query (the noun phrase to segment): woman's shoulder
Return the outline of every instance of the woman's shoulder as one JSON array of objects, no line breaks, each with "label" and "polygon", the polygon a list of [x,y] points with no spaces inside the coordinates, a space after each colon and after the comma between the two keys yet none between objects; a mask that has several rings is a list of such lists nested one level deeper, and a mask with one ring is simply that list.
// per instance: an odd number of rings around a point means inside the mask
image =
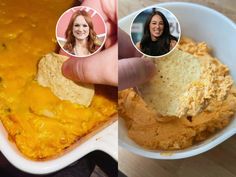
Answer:
[{"label": "woman's shoulder", "polygon": [[141,49],[141,42],[139,42],[141,41],[137,42],[135,46],[139,49]]}]

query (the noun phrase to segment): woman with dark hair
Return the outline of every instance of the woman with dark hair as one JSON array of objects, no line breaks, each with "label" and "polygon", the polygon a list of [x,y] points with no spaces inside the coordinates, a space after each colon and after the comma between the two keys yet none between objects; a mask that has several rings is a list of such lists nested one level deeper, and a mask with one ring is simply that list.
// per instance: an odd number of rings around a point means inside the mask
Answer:
[{"label": "woman with dark hair", "polygon": [[153,11],[147,19],[145,23],[144,28],[143,36],[141,40],[141,41],[136,44],[137,48],[143,52],[145,54],[152,56],[158,56],[163,55],[167,53],[172,49],[173,49],[176,44],[178,39],[172,35],[170,34],[169,25],[169,24],[166,18],[162,13],[158,11]]},{"label": "woman with dark hair", "polygon": [[66,38],[67,40],[63,48],[70,53],[77,56],[87,56],[95,52],[97,49],[101,44],[96,35],[96,33],[93,28],[93,25],[92,20],[90,16],[86,11],[82,10],[78,10],[73,14],[71,18],[67,29],[65,33]]}]

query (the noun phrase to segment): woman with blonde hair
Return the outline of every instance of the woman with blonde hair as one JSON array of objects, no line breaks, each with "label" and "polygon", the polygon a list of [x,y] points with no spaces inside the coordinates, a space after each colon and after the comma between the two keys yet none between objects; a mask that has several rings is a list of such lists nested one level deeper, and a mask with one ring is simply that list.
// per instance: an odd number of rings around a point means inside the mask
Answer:
[{"label": "woman with blonde hair", "polygon": [[101,44],[101,43],[97,37],[96,33],[93,26],[92,20],[88,12],[87,12],[83,10],[77,10],[72,16],[70,20],[69,24],[65,33],[65,36],[67,40],[63,48],[70,53],[77,56],[87,56],[95,52]]}]

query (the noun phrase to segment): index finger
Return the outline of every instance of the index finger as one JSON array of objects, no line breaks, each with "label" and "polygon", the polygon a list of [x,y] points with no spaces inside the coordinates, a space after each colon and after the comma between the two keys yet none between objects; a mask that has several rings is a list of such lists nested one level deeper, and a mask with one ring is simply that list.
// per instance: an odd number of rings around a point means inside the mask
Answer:
[{"label": "index finger", "polygon": [[139,53],[132,43],[129,35],[121,29],[119,27],[118,32],[118,51],[119,59],[126,58],[137,57],[141,57],[142,55],[143,54]]}]

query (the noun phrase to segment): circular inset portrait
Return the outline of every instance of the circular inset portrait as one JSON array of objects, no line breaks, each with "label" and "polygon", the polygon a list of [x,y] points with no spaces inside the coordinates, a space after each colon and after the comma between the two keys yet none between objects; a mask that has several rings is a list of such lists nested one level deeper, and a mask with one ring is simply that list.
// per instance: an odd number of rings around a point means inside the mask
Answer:
[{"label": "circular inset portrait", "polygon": [[81,6],[77,6],[79,7],[74,7],[70,9],[63,13],[59,19],[56,26],[56,37],[59,44],[62,49],[68,54],[77,57],[87,57],[94,54],[100,50],[105,42],[106,38],[107,29],[104,21],[101,15],[95,10],[89,7]]},{"label": "circular inset portrait", "polygon": [[178,20],[173,13],[166,9],[158,7],[153,7],[144,10],[139,13],[134,19],[131,25],[131,38],[132,42],[138,51],[145,55],[149,57],[161,57],[167,54],[173,50],[179,42],[181,33],[180,26]]}]

